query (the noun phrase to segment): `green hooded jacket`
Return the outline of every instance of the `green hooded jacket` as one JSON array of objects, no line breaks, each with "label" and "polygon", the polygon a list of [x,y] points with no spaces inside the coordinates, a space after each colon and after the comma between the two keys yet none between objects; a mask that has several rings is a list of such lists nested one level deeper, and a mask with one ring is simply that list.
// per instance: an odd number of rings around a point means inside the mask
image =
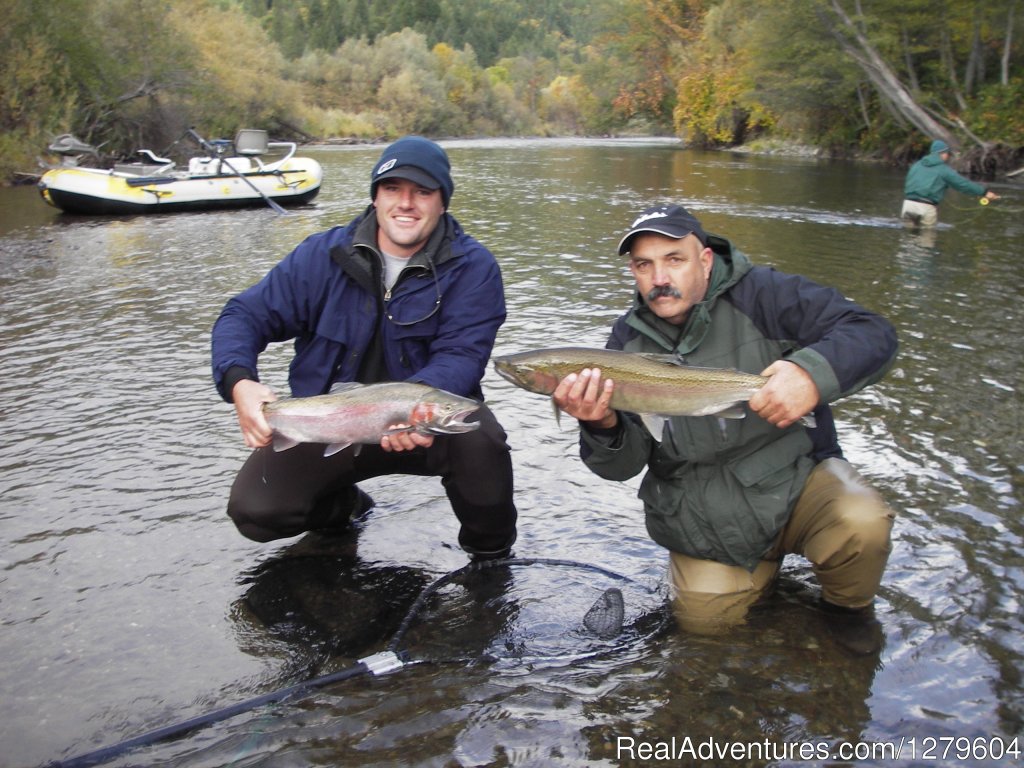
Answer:
[{"label": "green hooded jacket", "polygon": [[624,481],[647,469],[638,494],[644,504],[646,525],[651,538],[666,548],[693,557],[754,569],[773,546],[817,461],[842,456],[829,403],[880,379],[894,361],[898,343],[889,322],[841,296],[838,292],[802,277],[755,266],[725,240],[711,235],[709,242],[716,254],[706,299],[694,307],[681,329],[656,317],[636,295],[633,308],[616,323],[607,347],[634,352],[674,353],[688,364],[758,373],[781,357],[805,368],[817,385],[822,401],[813,413],[818,425],[812,429],[798,423],[780,430],[747,410],[746,418],[674,417],[655,441],[636,415],[620,414],[619,427],[610,434],[581,428],[581,454],[588,467],[602,478]]},{"label": "green hooded jacket", "polygon": [[906,199],[938,205],[942,200],[948,188],[951,187],[964,194],[980,197],[986,195],[986,188],[961,176],[944,162],[939,153],[932,153],[922,158],[912,165],[908,172],[905,180],[904,195]]}]

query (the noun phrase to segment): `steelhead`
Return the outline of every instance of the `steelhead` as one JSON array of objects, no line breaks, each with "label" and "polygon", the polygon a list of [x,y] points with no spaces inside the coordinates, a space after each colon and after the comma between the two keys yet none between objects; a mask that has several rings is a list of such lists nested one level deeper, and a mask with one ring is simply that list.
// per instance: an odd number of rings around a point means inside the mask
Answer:
[{"label": "steelhead", "polygon": [[[635,413],[642,417],[652,435],[659,438],[665,418],[676,416],[699,416],[716,415],[723,418],[744,418],[742,405],[768,381],[766,377],[735,370],[689,366],[680,363],[674,356],[574,347],[558,347],[494,357],[494,368],[501,376],[519,387],[538,394],[550,395],[565,376],[589,368],[600,368],[602,377],[615,381],[610,406],[617,410]],[[806,416],[803,423],[813,427],[813,416]]]},{"label": "steelhead", "polygon": [[301,398],[285,398],[264,404],[263,412],[274,433],[273,446],[275,451],[282,451],[304,442],[327,443],[324,455],[329,456],[351,445],[378,444],[384,435],[411,429],[422,434],[458,434],[478,429],[479,422],[465,422],[464,418],[479,408],[480,404],[474,400],[421,384],[408,382],[386,382],[368,385],[349,383],[338,385],[328,394]]}]

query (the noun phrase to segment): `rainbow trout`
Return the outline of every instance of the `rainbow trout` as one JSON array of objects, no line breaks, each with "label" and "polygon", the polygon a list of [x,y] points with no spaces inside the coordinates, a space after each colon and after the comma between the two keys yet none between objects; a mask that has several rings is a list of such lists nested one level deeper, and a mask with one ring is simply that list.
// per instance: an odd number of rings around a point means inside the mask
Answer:
[{"label": "rainbow trout", "polygon": [[464,422],[464,418],[479,408],[479,402],[422,384],[407,382],[386,382],[375,384],[346,383],[338,385],[328,394],[301,398],[286,398],[264,404],[264,415],[274,432],[273,445],[275,451],[285,450],[303,442],[326,443],[325,456],[329,456],[354,444],[377,444],[384,435],[410,430],[426,434],[453,434],[471,431],[479,427],[479,422]]},{"label": "rainbow trout", "polygon": [[[640,415],[653,436],[660,437],[665,419],[675,416],[699,416],[716,415],[722,418],[745,418],[743,404],[768,381],[766,377],[735,370],[686,366],[669,354],[652,354],[574,347],[559,347],[494,357],[494,368],[503,378],[533,393],[550,395],[565,376],[589,368],[600,368],[602,377],[614,380],[611,408]],[[814,426],[813,416],[809,415],[802,420],[807,426]]]}]

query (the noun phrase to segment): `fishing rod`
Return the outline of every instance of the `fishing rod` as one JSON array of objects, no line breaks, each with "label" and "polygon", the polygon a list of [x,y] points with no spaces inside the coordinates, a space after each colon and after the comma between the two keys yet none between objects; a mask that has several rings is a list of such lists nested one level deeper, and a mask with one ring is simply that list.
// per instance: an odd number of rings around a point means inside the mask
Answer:
[{"label": "fishing rod", "polygon": [[[1015,213],[1024,211],[1022,207],[1009,206],[1002,202],[1002,196],[996,200],[990,200],[985,197],[978,198],[978,205],[989,210],[995,210],[1008,213]],[[954,202],[948,201],[949,207],[962,211],[973,211],[980,214],[980,210],[973,205],[966,206],[960,205]]]},{"label": "fishing rod", "polygon": [[[63,760],[49,762],[44,768],[86,768],[109,761],[134,749],[163,741],[252,710],[262,706],[300,698],[316,689],[367,674],[380,676],[420,662],[409,659],[408,651],[399,650],[405,635],[428,602],[441,588],[468,573],[500,568],[542,565],[585,569],[625,583],[630,583],[649,593],[655,591],[631,578],[599,566],[570,560],[539,558],[504,558],[495,560],[477,561],[447,573],[421,591],[384,650],[360,659],[351,667],[294,684],[177,723],[162,727],[102,748]],[[623,599],[620,590],[612,588],[605,591],[583,619],[585,627],[600,638],[612,638],[621,634],[624,615]],[[638,635],[639,640],[652,637],[663,629],[667,620],[663,616],[646,633]]]},{"label": "fishing rod", "polygon": [[990,205],[996,201],[991,201],[987,198],[983,197],[979,199],[979,204],[982,206],[990,206],[990,209],[1010,213],[1016,213],[1024,211],[1024,207],[1020,207],[1008,206],[1001,202],[995,205]]}]

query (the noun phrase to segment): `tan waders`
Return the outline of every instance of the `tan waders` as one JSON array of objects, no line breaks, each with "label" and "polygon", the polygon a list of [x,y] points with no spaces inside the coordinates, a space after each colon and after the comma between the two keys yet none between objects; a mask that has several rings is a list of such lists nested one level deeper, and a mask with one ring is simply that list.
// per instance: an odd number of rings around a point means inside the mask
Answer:
[{"label": "tan waders", "polygon": [[772,549],[752,573],[741,567],[688,557],[674,552],[669,554],[675,618],[684,630],[702,634],[713,634],[743,622],[750,606],[772,590],[784,554],[800,554],[810,561],[821,586],[823,600],[829,607],[846,616],[870,615],[864,609],[870,606],[878,590],[891,547],[890,536],[895,514],[848,462],[833,458],[821,462],[811,474],[789,520]]}]

